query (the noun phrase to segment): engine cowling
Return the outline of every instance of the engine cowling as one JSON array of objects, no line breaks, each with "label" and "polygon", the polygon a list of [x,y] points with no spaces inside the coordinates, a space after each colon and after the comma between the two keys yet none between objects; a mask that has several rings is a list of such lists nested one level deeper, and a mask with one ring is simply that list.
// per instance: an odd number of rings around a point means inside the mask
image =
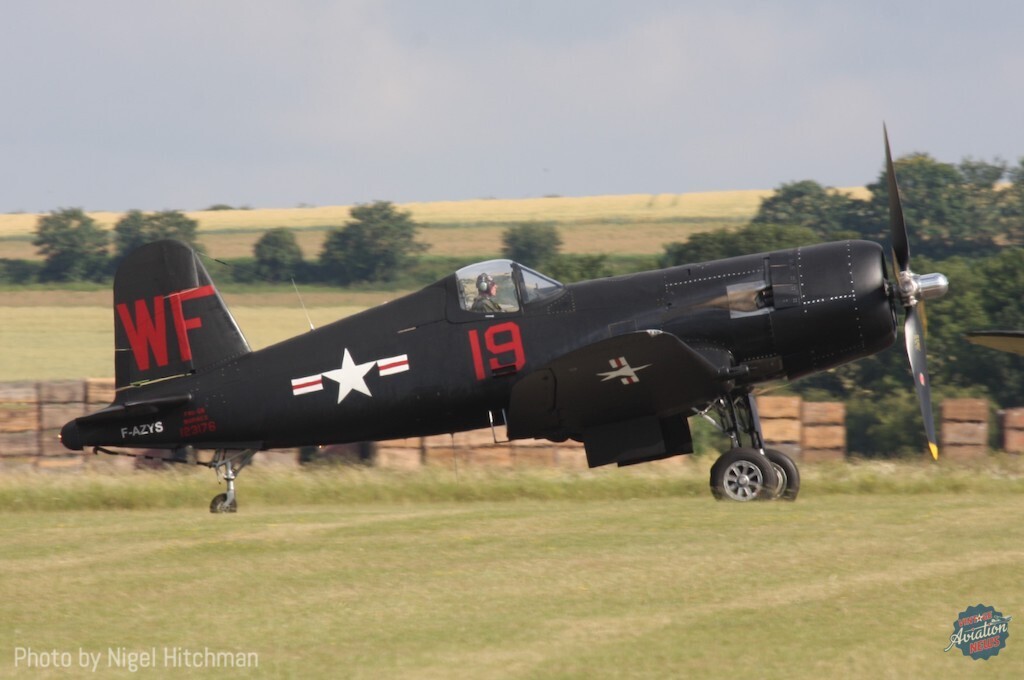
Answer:
[{"label": "engine cowling", "polygon": [[772,330],[777,350],[781,356],[787,377],[793,379],[874,354],[888,347],[895,341],[897,327],[883,249],[878,243],[852,240],[817,245],[771,254],[773,312],[771,316]]}]

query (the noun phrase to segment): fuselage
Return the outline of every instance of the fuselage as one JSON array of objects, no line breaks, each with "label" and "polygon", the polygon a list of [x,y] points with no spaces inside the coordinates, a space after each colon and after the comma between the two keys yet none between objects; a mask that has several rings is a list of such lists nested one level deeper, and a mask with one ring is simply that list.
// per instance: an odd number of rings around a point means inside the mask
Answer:
[{"label": "fuselage", "polygon": [[479,428],[502,418],[517,379],[576,349],[613,336],[650,329],[672,334],[731,373],[740,384],[797,378],[876,353],[894,342],[896,328],[882,247],[867,241],[843,241],[556,286],[533,295],[518,274],[515,311],[477,313],[465,306],[463,285],[456,273],[414,293],[293,338],[188,375],[119,390],[116,404],[187,394],[186,404],[122,422],[96,422],[67,435],[83,446],[238,448],[273,448],[419,436]]}]

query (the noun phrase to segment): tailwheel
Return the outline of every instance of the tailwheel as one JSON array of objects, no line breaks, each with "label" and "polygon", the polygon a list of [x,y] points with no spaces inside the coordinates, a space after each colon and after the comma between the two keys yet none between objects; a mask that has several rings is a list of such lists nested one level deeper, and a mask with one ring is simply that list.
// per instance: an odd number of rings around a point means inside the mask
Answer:
[{"label": "tailwheel", "polygon": [[251,448],[244,450],[217,450],[209,466],[214,468],[219,477],[223,478],[227,486],[227,492],[216,495],[212,500],[210,506],[210,512],[216,514],[237,512],[237,504],[235,482],[238,473],[245,467],[251,463],[256,450]]},{"label": "tailwheel", "polygon": [[774,497],[781,500],[792,501],[796,500],[800,486],[800,477],[798,469],[794,461],[787,455],[780,451],[773,449],[766,449],[765,454],[775,471],[778,480],[774,490]]},{"label": "tailwheel", "polygon": [[213,498],[210,505],[210,513],[232,513],[237,512],[237,500],[232,498],[230,502],[228,500],[228,494],[222,493]]},{"label": "tailwheel", "polygon": [[711,468],[710,481],[711,492],[717,500],[731,500],[743,502],[754,500],[770,500],[775,497],[778,485],[778,476],[775,468],[767,456],[756,449],[744,448],[734,448],[721,456]]}]

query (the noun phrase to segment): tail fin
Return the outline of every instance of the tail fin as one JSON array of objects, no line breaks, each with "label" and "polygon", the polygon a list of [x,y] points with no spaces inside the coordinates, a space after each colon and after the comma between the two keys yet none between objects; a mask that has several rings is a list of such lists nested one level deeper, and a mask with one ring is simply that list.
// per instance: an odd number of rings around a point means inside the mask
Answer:
[{"label": "tail fin", "polygon": [[250,352],[249,346],[194,250],[184,243],[173,240],[162,240],[139,247],[127,256],[118,267],[114,283],[115,367],[117,389],[148,382],[187,375],[220,362]]}]

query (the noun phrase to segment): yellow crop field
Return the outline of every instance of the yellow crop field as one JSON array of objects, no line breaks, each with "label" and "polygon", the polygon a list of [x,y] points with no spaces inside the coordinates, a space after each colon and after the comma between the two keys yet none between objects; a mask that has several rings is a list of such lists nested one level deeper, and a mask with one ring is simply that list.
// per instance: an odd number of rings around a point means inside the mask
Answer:
[{"label": "yellow crop field", "polygon": [[[745,219],[753,215],[763,198],[771,194],[770,189],[677,194],[650,194],[512,199],[508,200],[488,199],[397,204],[399,208],[410,212],[415,220],[426,225],[478,225],[484,223],[547,220],[563,223],[600,220],[644,221],[674,219]],[[200,231],[241,230],[264,230],[275,227],[302,229],[339,226],[348,220],[351,205],[281,209],[194,211],[185,213],[200,223]],[[27,235],[34,230],[39,215],[23,213],[0,215],[0,237]],[[114,212],[91,212],[91,216],[102,226],[111,229],[124,213]]]},{"label": "yellow crop field", "polygon": [[755,213],[762,199],[774,192],[768,190],[737,191],[675,194],[642,194],[577,197],[556,197],[510,200],[483,200],[448,202],[414,203],[401,206],[411,212],[416,220],[429,224],[434,223],[468,224],[486,222],[504,222],[546,220],[562,223],[627,220],[633,222],[691,219],[747,219]]},{"label": "yellow crop field", "polygon": [[[563,252],[586,254],[613,253],[646,255],[661,252],[665,243],[687,238],[690,234],[717,228],[742,225],[756,213],[761,201],[772,193],[771,189],[672,194],[644,194],[514,199],[488,199],[397,204],[400,209],[409,211],[421,227],[418,239],[429,246],[428,254],[459,256],[488,256],[501,251],[501,234],[510,222],[547,221],[556,223],[564,240]],[[198,221],[200,240],[214,257],[248,257],[257,238],[269,228],[284,227],[294,230],[306,258],[316,257],[327,229],[342,225],[350,219],[350,205],[281,209],[194,211],[185,214]],[[39,257],[31,241],[39,216],[35,214],[0,214],[0,257],[31,259]],[[124,213],[96,212],[89,214],[102,226],[111,230]],[[837,190],[861,199],[868,195],[865,188],[846,188]]]}]

